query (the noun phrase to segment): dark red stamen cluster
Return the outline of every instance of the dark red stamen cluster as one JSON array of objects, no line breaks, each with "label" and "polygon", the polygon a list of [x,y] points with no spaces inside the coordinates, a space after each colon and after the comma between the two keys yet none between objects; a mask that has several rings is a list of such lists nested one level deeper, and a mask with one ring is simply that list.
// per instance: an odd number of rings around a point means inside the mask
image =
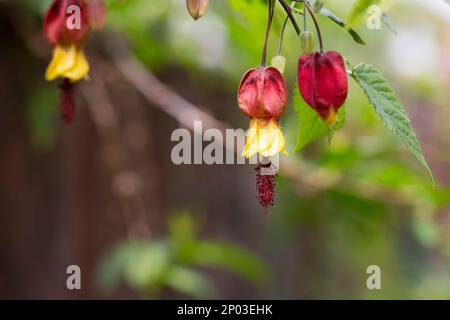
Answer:
[{"label": "dark red stamen cluster", "polygon": [[60,108],[61,113],[66,123],[71,123],[74,118],[76,106],[75,97],[75,85],[68,79],[64,79],[60,84],[61,95]]},{"label": "dark red stamen cluster", "polygon": [[270,162],[265,164],[260,163],[256,168],[256,178],[257,198],[260,204],[266,212],[269,207],[274,205],[275,191],[276,182],[277,174],[268,175],[262,174],[263,170],[272,167]]}]

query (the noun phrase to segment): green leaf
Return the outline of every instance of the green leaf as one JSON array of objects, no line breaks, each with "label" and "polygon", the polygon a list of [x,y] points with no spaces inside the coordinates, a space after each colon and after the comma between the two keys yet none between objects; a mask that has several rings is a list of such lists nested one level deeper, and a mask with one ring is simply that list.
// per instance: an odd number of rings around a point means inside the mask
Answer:
[{"label": "green leaf", "polygon": [[294,96],[294,109],[298,112],[299,122],[298,129],[299,131],[296,145],[294,149],[295,152],[298,152],[310,143],[321,138],[326,135],[328,131],[327,126],[320,118],[316,112],[308,105],[306,103],[298,92]]},{"label": "green leaf", "polygon": [[250,252],[246,250],[229,243],[209,240],[207,241],[200,241],[197,245],[192,255],[190,263],[206,266],[213,266],[226,269],[235,273],[256,284],[262,284],[267,278],[269,274],[269,270],[266,264],[259,258],[255,256]]},{"label": "green leaf", "polygon": [[323,7],[322,7],[319,12],[322,15],[329,18],[331,20],[343,28],[347,30],[352,37],[354,41],[358,43],[359,44],[364,45],[366,44],[362,38],[360,36],[350,25],[346,23],[341,19],[339,18],[329,10],[327,8]]},{"label": "green leaf", "polygon": [[344,106],[339,109],[338,116],[338,121],[334,126],[330,126],[323,121],[316,112],[307,104],[296,90],[294,94],[294,108],[297,112],[299,116],[299,122],[298,129],[299,131],[296,145],[294,151],[298,152],[310,143],[328,135],[329,143],[330,143],[335,131],[341,129],[345,121],[345,108]]},{"label": "green leaf", "polygon": [[110,290],[118,286],[123,277],[124,270],[130,258],[133,253],[134,248],[128,241],[118,245],[109,251],[102,257],[97,271],[98,275],[97,274],[98,281],[100,286],[105,289]]},{"label": "green leaf", "polygon": [[215,289],[210,281],[204,276],[200,273],[184,267],[180,266],[173,266],[168,272],[167,276],[164,278],[163,282],[169,287],[177,291],[193,297],[199,299],[204,299],[215,293]]},{"label": "green leaf", "polygon": [[121,280],[125,280],[126,283],[132,287],[139,290],[147,288],[153,285],[157,285],[164,276],[167,270],[170,266],[169,255],[169,249],[165,243],[161,242],[138,241],[134,240],[121,243],[110,251],[102,259],[98,273],[99,284],[106,289],[111,289],[117,286]]},{"label": "green leaf", "polygon": [[157,285],[165,275],[171,264],[169,248],[164,242],[141,242],[135,241],[130,244],[132,247],[131,253],[124,269],[124,275],[126,280],[129,285],[137,289],[144,289],[153,285]]},{"label": "green leaf", "polygon": [[352,69],[352,76],[364,91],[375,111],[378,116],[387,127],[395,132],[404,144],[413,154],[429,173],[433,181],[432,173],[424,157],[415,133],[405,111],[395,93],[387,81],[377,69],[370,65],[362,63]]},{"label": "green leaf", "polygon": [[354,26],[359,23],[366,14],[368,8],[372,5],[379,4],[380,0],[356,0],[351,9],[348,20],[349,25]]}]

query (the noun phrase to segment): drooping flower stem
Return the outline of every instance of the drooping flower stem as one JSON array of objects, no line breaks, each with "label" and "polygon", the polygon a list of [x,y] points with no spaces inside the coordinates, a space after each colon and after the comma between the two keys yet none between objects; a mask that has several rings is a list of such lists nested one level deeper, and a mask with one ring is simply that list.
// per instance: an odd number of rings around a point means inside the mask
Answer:
[{"label": "drooping flower stem", "polygon": [[285,21],[284,21],[280,37],[280,43],[278,53],[278,55],[281,55],[282,51],[284,36],[285,31],[288,20],[288,18],[290,17],[286,16]]},{"label": "drooping flower stem", "polygon": [[[304,9],[303,12],[303,18],[304,28],[303,28],[306,33],[307,29],[307,10]],[[306,7],[306,2],[304,2],[304,6]]]},{"label": "drooping flower stem", "polygon": [[268,41],[270,33],[272,23],[273,19],[275,4],[275,0],[269,0],[269,4],[268,5],[269,9],[268,14],[268,19],[265,37],[262,55],[261,66],[265,67],[267,63],[267,53]]},{"label": "drooping flower stem", "polygon": [[323,46],[323,42],[321,33],[319,25],[314,13],[309,4],[307,0],[303,0],[305,9],[304,12],[304,17],[306,17],[306,9],[307,10],[311,16],[314,23],[319,41],[320,48],[320,52],[322,55],[324,51]]}]

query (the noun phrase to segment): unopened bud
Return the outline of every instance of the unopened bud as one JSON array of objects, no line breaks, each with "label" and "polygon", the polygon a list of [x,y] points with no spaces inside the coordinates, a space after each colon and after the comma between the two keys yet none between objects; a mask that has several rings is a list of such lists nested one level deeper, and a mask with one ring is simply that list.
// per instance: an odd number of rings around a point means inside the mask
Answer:
[{"label": "unopened bud", "polygon": [[194,20],[197,20],[203,16],[206,12],[208,5],[208,0],[186,0],[187,6],[187,8],[190,14]]},{"label": "unopened bud", "polygon": [[284,56],[280,55],[273,57],[271,61],[271,66],[279,70],[281,72],[279,73],[284,73],[285,68],[286,64],[286,59]]},{"label": "unopened bud", "polygon": [[333,51],[323,53],[316,52],[308,55],[304,54],[300,57],[298,67],[298,81],[300,93],[307,104],[313,108],[323,120],[329,124],[335,124],[337,120],[338,109],[343,105],[347,97],[348,91],[348,78],[343,57],[337,52]]},{"label": "unopened bud", "polygon": [[303,31],[305,32],[301,32],[300,36],[301,46],[302,52],[307,55],[311,54],[314,50],[314,36],[312,33],[308,31]]}]

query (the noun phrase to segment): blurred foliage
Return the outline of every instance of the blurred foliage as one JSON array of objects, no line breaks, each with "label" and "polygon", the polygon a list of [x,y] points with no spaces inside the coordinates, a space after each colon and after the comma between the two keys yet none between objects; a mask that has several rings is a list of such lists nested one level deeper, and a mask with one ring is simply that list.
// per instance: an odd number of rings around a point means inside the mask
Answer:
[{"label": "blurred foliage", "polygon": [[141,293],[143,297],[153,298],[158,297],[162,289],[168,288],[195,298],[204,298],[218,295],[213,284],[203,273],[193,267],[212,267],[227,270],[236,274],[256,285],[261,285],[267,283],[269,279],[269,271],[266,264],[249,252],[231,243],[212,240],[198,239],[198,225],[189,213],[182,213],[171,216],[169,223],[169,233],[164,239],[147,240],[131,239],[117,245],[109,254],[104,257],[99,270],[99,279],[104,288],[114,289],[122,279],[127,285]]},{"label": "blurred foliage", "polygon": [[58,115],[58,110],[54,107],[58,104],[57,91],[52,88],[48,88],[38,87],[30,96],[26,113],[29,130],[30,130],[32,139],[32,144],[37,150],[47,151],[53,147],[55,140],[57,127],[56,126]]}]

